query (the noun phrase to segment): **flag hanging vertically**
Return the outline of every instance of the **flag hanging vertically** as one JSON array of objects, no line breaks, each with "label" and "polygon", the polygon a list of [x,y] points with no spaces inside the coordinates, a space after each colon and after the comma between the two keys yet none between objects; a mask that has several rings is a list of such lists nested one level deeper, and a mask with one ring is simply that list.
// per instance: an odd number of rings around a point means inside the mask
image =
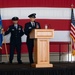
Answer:
[{"label": "flag hanging vertically", "polygon": [[3,28],[2,24],[1,13],[0,16],[0,49],[2,49],[2,48],[3,36],[2,32]]},{"label": "flag hanging vertically", "polygon": [[75,56],[75,27],[74,14],[73,9],[72,7],[71,14],[71,29],[70,34],[71,38],[72,42],[71,40],[72,51],[72,55]]}]

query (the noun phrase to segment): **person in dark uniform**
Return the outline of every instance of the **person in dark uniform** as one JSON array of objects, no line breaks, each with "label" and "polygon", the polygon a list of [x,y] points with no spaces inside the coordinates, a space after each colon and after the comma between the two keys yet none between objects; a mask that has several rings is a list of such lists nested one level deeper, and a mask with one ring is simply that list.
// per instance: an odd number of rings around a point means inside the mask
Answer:
[{"label": "person in dark uniform", "polygon": [[3,34],[6,35],[10,33],[11,33],[10,42],[10,52],[9,63],[12,63],[13,58],[14,54],[14,51],[16,47],[17,55],[17,60],[19,64],[22,64],[21,57],[21,37],[22,37],[24,33],[22,29],[22,25],[21,27],[18,23],[19,18],[17,17],[13,17],[12,19],[13,25],[9,26],[8,30]]},{"label": "person in dark uniform", "polygon": [[33,51],[34,43],[34,39],[31,39],[30,36],[30,32],[34,29],[40,29],[41,27],[40,28],[40,23],[39,23],[35,21],[36,15],[34,12],[32,15],[31,13],[28,17],[30,18],[30,22],[26,23],[25,25],[24,32],[26,36],[27,34],[27,38],[26,42],[29,54],[29,60],[31,65],[34,61],[33,60]]}]

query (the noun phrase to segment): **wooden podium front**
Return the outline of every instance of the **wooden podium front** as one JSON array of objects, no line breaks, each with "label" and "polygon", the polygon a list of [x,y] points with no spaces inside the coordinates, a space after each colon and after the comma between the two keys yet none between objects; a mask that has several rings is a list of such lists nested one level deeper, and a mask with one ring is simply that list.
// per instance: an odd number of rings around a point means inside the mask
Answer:
[{"label": "wooden podium front", "polygon": [[49,56],[50,56],[49,48],[49,44],[50,38],[53,38],[54,36],[54,30],[52,29],[37,29],[33,30],[30,34],[30,38],[32,38],[33,39],[34,37],[34,64],[32,64],[32,67],[39,67],[37,68],[42,67],[53,67],[53,64],[50,64]]}]

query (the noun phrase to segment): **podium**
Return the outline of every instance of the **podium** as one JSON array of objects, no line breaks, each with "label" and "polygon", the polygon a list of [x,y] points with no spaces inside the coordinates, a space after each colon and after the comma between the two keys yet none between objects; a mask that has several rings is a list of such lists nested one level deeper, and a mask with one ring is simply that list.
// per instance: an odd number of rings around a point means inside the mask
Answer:
[{"label": "podium", "polygon": [[53,64],[50,64],[50,60],[49,56],[50,58],[49,44],[50,39],[54,37],[54,30],[52,29],[36,29],[32,30],[32,32],[30,34],[30,38],[33,39],[34,39],[34,64],[33,62],[32,67],[40,68],[43,67],[53,67]]}]

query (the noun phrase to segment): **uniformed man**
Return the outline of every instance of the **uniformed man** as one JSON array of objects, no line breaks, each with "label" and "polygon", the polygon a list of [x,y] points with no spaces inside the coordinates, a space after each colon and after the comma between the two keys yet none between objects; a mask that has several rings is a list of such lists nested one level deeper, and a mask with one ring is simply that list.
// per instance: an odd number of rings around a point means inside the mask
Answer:
[{"label": "uniformed man", "polygon": [[33,60],[33,51],[34,43],[34,39],[31,39],[30,36],[30,32],[34,29],[40,29],[41,27],[40,28],[40,23],[39,23],[35,21],[36,15],[34,12],[32,15],[31,13],[28,17],[30,18],[30,22],[26,23],[25,25],[24,32],[27,36],[27,40],[26,43],[28,48],[29,56],[29,60],[31,65],[34,61]]},{"label": "uniformed man", "polygon": [[13,59],[14,53],[14,51],[16,47],[17,55],[17,60],[19,64],[22,64],[21,57],[21,38],[24,33],[22,29],[22,25],[21,27],[18,23],[19,18],[17,17],[13,17],[12,19],[13,25],[9,26],[8,30],[5,32],[5,35],[9,34],[10,33],[11,33],[10,42],[10,54],[9,61],[11,64]]}]

